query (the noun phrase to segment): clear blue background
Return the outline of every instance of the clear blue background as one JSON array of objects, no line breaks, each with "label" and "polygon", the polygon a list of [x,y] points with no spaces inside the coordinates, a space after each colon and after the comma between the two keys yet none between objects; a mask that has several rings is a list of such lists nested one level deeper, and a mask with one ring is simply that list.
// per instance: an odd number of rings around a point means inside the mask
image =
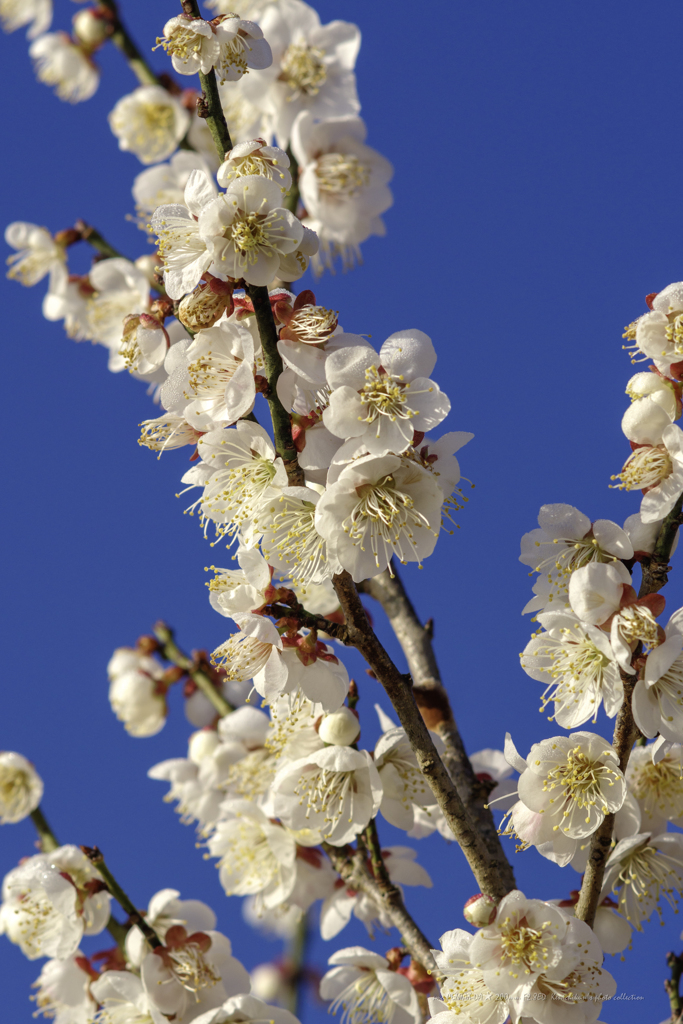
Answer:
[{"label": "clear blue background", "polygon": [[[683,27],[680,2],[493,0],[417,5],[406,0],[318,0],[321,18],[357,20],[364,34],[357,75],[370,142],[395,163],[395,206],[386,216],[388,236],[364,245],[365,267],[314,284],[319,302],[339,310],[345,330],[370,333],[377,344],[396,329],[418,326],[433,337],[439,355],[436,376],[453,401],[449,429],[473,430],[477,438],[462,453],[462,471],[477,483],[456,537],[444,537],[423,571],[405,571],[420,615],[435,618],[437,651],[469,751],[500,745],[508,728],[524,753],[532,742],[560,731],[538,713],[539,688],[517,665],[530,628],[520,614],[531,588],[517,548],[543,502],[570,502],[594,518],[623,519],[638,508],[638,498],[607,489],[629,451],[619,428],[631,366],[621,347],[621,329],[644,310],[644,296],[681,277],[681,78],[676,46]],[[1,280],[3,294],[4,587],[0,746],[30,756],[47,781],[44,809],[62,842],[98,844],[138,906],[167,885],[216,906],[221,926],[248,967],[278,953],[241,922],[239,901],[224,898],[212,863],[204,861],[146,770],[159,760],[184,754],[188,730],[177,698],[165,731],[147,741],[129,738],[108,709],[105,666],[115,646],[131,644],[161,616],[175,626],[183,646],[212,648],[227,637],[228,624],[207,605],[204,566],[216,558],[175,496],[187,453],[156,457],[136,444],[138,422],[154,413],[140,383],[107,373],[105,349],[75,344],[39,313],[43,284],[31,291]],[[136,83],[117,50],[101,52],[102,83],[93,101],[71,108],[35,82],[21,33],[3,40],[4,220],[25,219],[58,231],[85,217],[133,259],[144,250],[143,236],[128,221],[132,178],[141,168],[136,158],[118,151],[105,115]],[[666,928],[650,921],[625,962],[607,961],[630,1000],[606,1007],[601,1018],[611,1024],[663,1020],[669,1011],[662,987],[667,949],[679,949],[679,920],[666,908]],[[419,843],[419,856],[436,881],[433,893],[409,889],[407,902],[434,943],[444,930],[463,925],[460,906],[475,889],[459,849],[435,836]],[[40,969],[3,940],[0,960],[4,1021],[30,1022],[29,985]],[[561,872],[532,852],[512,854],[520,887],[533,897],[564,897],[579,879],[569,868]],[[124,13],[142,45],[152,47],[174,3],[124,3]],[[32,824],[25,822],[0,833],[0,872],[33,851]],[[366,743],[375,739],[370,709],[381,688],[348,659],[360,681]],[[363,927],[354,925],[331,944],[314,943],[317,964],[341,945],[368,944]],[[670,611],[683,601],[678,567],[666,592]],[[58,0],[55,25],[66,28],[75,5]],[[376,939],[379,952],[396,943],[396,934]],[[401,839],[379,820],[384,843]],[[310,1005],[305,1020],[322,1020],[323,1009]],[[611,737],[611,724],[601,717],[597,729]],[[165,68],[161,50],[151,62]]]}]

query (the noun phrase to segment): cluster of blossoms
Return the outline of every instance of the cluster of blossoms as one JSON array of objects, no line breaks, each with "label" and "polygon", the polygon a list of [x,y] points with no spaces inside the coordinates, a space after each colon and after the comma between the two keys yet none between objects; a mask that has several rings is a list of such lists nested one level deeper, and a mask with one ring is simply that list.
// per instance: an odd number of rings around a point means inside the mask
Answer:
[{"label": "cluster of blossoms", "polygon": [[[63,322],[69,337],[106,346],[111,371],[126,370],[147,384],[160,414],[143,422],[140,444],[156,452],[187,447],[192,464],[182,478],[206,537],[228,544],[237,567],[210,567],[209,604],[237,627],[211,654],[180,660],[157,635],[115,652],[108,666],[111,707],[132,737],[154,736],[166,723],[168,688],[182,681],[191,725],[187,755],[152,766],[149,776],[168,783],[182,821],[195,826],[227,896],[242,896],[252,921],[288,932],[319,902],[321,937],[330,941],[355,917],[373,934],[396,924],[388,905],[373,895],[379,880],[402,900],[401,886],[432,886],[412,846],[380,847],[377,816],[417,841],[436,832],[450,840],[451,826],[421,768],[408,732],[379,711],[381,735],[371,750],[361,746],[357,691],[340,659],[345,627],[341,584],[393,573],[392,561],[423,563],[460,503],[458,452],[473,435],[440,431],[451,403],[433,377],[437,357],[431,339],[419,329],[394,330],[377,349],[361,334],[348,333],[310,290],[291,290],[307,270],[355,264],[362,241],[385,230],[380,216],[391,204],[389,163],[366,145],[354,74],[361,33],[342,20],[325,25],[303,0],[256,0],[233,10],[216,0],[212,21],[185,12],[167,21],[157,41],[179,76],[201,75],[202,95],[149,72],[138,89],[118,102],[108,119],[120,146],[147,165],[132,185],[137,222],[157,244],[134,262],[118,255],[85,223],[56,234],[24,221],[7,227],[11,276],[30,286],[48,277],[43,315]],[[547,903],[513,890],[499,899],[476,897],[464,913],[477,932],[448,931],[430,962],[401,967],[404,951],[350,947],[333,953],[319,993],[349,1024],[422,1024],[427,1012],[441,1024],[593,1023],[616,988],[602,955],[621,952],[663,901],[675,906],[683,881],[683,813],[683,608],[660,625],[665,599],[632,586],[636,561],[648,566],[683,492],[683,436],[678,425],[683,374],[683,283],[648,299],[651,310],[626,330],[634,351],[655,364],[630,380],[623,429],[634,450],[616,479],[620,489],[644,491],[641,507],[622,527],[561,504],[542,506],[538,529],[523,537],[521,559],[538,577],[526,608],[540,625],[521,656],[524,672],[545,685],[541,711],[552,702],[555,725],[571,732],[538,741],[523,759],[508,734],[504,751],[483,750],[469,758],[473,775],[508,821],[501,830],[555,863],[584,871],[594,834],[615,817],[594,930],[576,916],[577,895]],[[88,852],[50,842],[4,878],[0,930],[30,958],[49,957],[36,983],[38,1010],[64,1024],[218,1024],[264,1020],[292,1024],[296,1017],[263,1001],[278,996],[235,958],[211,908],[165,888],[124,926],[110,917],[111,879]],[[7,31],[28,24],[37,73],[66,100],[86,100],[98,86],[95,49],[124,31],[110,4],[77,13],[72,37],[50,32],[50,0],[4,1],[0,14]],[[38,815],[43,783],[25,757],[0,752],[0,824]],[[613,720],[626,708],[644,742],[629,751],[580,726],[595,725],[602,710]],[[209,75],[231,131],[232,147],[217,154],[209,126]],[[105,255],[84,275],[69,274],[68,248],[87,240]],[[110,927],[118,949],[84,957],[80,940]],[[256,420],[266,400],[272,415],[273,434]],[[427,734],[437,759],[446,751],[442,734]]]}]

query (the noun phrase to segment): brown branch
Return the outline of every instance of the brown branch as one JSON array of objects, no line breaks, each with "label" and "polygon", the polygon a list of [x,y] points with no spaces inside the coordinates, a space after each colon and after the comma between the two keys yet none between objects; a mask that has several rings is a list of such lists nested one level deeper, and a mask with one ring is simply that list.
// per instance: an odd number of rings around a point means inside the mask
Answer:
[{"label": "brown branch", "polygon": [[163,944],[156,933],[146,921],[144,916],[140,913],[115,879],[105,862],[102,854],[98,847],[81,846],[81,850],[97,869],[105,883],[108,891],[112,895],[127,914],[130,925],[137,925],[146,940],[153,949],[161,947]]},{"label": "brown branch", "polygon": [[665,990],[669,998],[671,1010],[671,1022],[677,1022],[680,1018],[683,1008],[683,1001],[680,995],[680,980],[683,969],[683,954],[677,957],[673,952],[669,952],[666,957],[666,962],[671,972],[671,978],[664,981]]},{"label": "brown branch", "polygon": [[504,853],[491,812],[486,805],[490,789],[477,778],[467,755],[451,706],[448,694],[442,682],[432,642],[433,624],[422,625],[395,567],[392,563],[393,578],[388,570],[371,579],[364,581],[358,588],[372,597],[382,605],[406,658],[413,681],[413,693],[420,712],[428,727],[440,736],[445,746],[443,761],[493,860],[497,865],[501,879],[509,890],[516,888],[514,873]]},{"label": "brown branch", "polygon": [[[233,146],[220,98],[215,71],[212,67],[208,74],[199,71],[199,77],[202,88],[202,96],[197,103],[197,113],[199,117],[205,118],[213,139],[220,161],[223,162],[227,154]],[[185,14],[197,18],[201,18],[197,0],[181,0],[181,5]]]},{"label": "brown branch", "polygon": [[388,695],[411,744],[419,767],[435,797],[454,836],[458,842],[474,874],[481,892],[499,900],[509,891],[492,859],[435,747],[433,740],[416,704],[410,676],[400,673],[372,629],[351,576],[346,571],[334,576],[333,581],[345,618],[349,641],[363,656]]},{"label": "brown branch", "polygon": [[159,645],[158,651],[163,658],[182,669],[196,684],[198,688],[211,703],[221,718],[234,710],[232,706],[216,688],[214,681],[209,674],[194,661],[182,652],[175,642],[173,630],[163,622],[157,622],[153,628],[154,635]]},{"label": "brown branch", "polygon": [[352,889],[363,892],[371,898],[380,909],[384,910],[400,934],[403,942],[412,956],[428,970],[434,973],[438,981],[439,975],[431,953],[432,946],[406,909],[399,889],[390,882],[386,884],[373,877],[367,866],[363,844],[359,844],[359,849],[355,850],[349,846],[341,848],[324,843],[323,846],[336,870],[344,882]]},{"label": "brown branch", "polygon": [[[578,918],[593,926],[603,883],[605,867],[611,851],[615,814],[608,814],[592,837],[588,861],[575,913]],[[668,580],[669,564],[672,547],[680,525],[683,521],[683,494],[662,523],[653,554],[643,566],[641,585],[638,596],[643,597],[661,590]],[[625,698],[617,715],[612,744],[617,754],[621,771],[625,773],[632,748],[640,733],[634,722],[631,705],[633,692],[638,676],[621,672]],[[632,665],[636,664],[641,654],[640,643],[632,656]]]}]

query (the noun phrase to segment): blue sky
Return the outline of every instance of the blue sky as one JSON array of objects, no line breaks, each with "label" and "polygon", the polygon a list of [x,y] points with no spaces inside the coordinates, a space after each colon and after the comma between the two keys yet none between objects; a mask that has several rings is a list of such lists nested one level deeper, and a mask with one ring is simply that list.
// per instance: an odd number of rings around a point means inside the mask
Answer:
[{"label": "blue sky", "polygon": [[[520,614],[531,584],[518,560],[519,540],[546,501],[573,503],[592,518],[623,519],[638,508],[638,499],[607,488],[629,451],[619,428],[631,366],[621,347],[622,328],[644,310],[644,296],[680,278],[680,72],[668,42],[681,36],[683,12],[679,3],[528,1],[446,2],[426,9],[404,1],[319,0],[320,18],[356,20],[364,33],[357,74],[369,142],[395,163],[394,206],[386,216],[388,236],[365,244],[363,268],[312,284],[320,303],[338,310],[345,330],[370,334],[377,345],[397,329],[417,327],[431,335],[440,358],[434,375],[453,402],[447,429],[473,431],[476,439],[462,452],[462,471],[477,484],[454,537],[444,536],[423,570],[405,571],[419,613],[435,619],[436,647],[468,750],[500,745],[510,730],[520,750],[560,730],[538,713],[540,687],[521,671],[517,660],[531,629]],[[149,765],[183,753],[188,730],[177,699],[165,730],[150,740],[130,739],[108,709],[105,666],[115,646],[131,644],[161,616],[176,627],[181,645],[211,649],[227,637],[227,624],[207,605],[204,566],[217,559],[175,496],[187,460],[183,451],[157,459],[136,444],[138,422],[154,414],[141,384],[106,372],[106,351],[70,341],[40,314],[41,285],[31,292],[3,279],[5,477],[3,647],[4,693],[0,748],[19,750],[34,761],[48,783],[43,807],[61,840],[100,846],[121,882],[141,907],[162,886],[211,903],[247,967],[278,952],[242,924],[238,901],[224,898],[213,867],[195,848],[194,835],[161,800],[164,787],[145,778]],[[21,32],[1,40],[5,86],[4,220],[24,219],[58,231],[83,216],[132,258],[144,251],[144,237],[125,217],[132,212],[130,188],[140,163],[117,149],[105,115],[136,83],[115,49],[102,51],[102,84],[94,99],[71,109],[34,80]],[[625,961],[607,961],[628,1000],[605,1008],[601,1018],[610,1024],[665,1018],[665,952],[679,947],[677,918],[667,908],[664,929],[651,920]],[[434,836],[417,847],[436,884],[429,899],[415,889],[407,899],[430,938],[463,924],[460,908],[474,888],[458,848]],[[6,1020],[30,1022],[29,986],[40,970],[6,942],[0,960]],[[569,868],[561,872],[532,852],[512,854],[520,888],[541,898],[564,897],[579,879]],[[175,5],[151,0],[122,8],[142,47],[151,47]],[[2,828],[0,869],[3,873],[34,849],[30,823]],[[383,695],[351,657],[348,666],[360,679],[365,742],[374,740],[371,705]],[[361,926],[329,945],[316,940],[312,953],[319,964],[339,945],[369,944]],[[670,612],[683,602],[678,568],[665,592]],[[74,4],[57,0],[55,26],[67,27]],[[612,725],[602,716],[595,729],[609,738]],[[379,821],[384,843],[401,838]],[[305,1020],[322,1019],[320,1009],[308,1007]],[[378,936],[379,952],[396,941]],[[151,62],[164,69],[162,51]]]}]

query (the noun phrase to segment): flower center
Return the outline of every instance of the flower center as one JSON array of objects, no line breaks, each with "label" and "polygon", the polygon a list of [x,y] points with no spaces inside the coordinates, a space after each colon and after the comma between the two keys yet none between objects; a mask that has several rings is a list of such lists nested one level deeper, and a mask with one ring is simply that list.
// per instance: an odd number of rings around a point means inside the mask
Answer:
[{"label": "flower center", "polygon": [[317,95],[322,85],[327,81],[327,70],[323,60],[325,52],[322,48],[293,43],[287,49],[282,60],[280,79],[288,85],[292,91],[288,99],[293,100],[300,94],[311,96]]},{"label": "flower center", "polygon": [[492,1001],[498,1001],[498,997],[486,986],[481,971],[472,969],[463,971],[456,976],[448,977],[441,986],[441,996],[451,1011],[457,1015],[464,1014],[466,1020],[470,1020],[474,1014],[474,1019],[479,1019],[476,1011]]},{"label": "flower center", "polygon": [[273,645],[243,634],[235,634],[213,652],[211,659],[213,664],[223,669],[230,680],[243,681],[249,679],[264,667],[273,649]]},{"label": "flower center", "polygon": [[[242,361],[234,356],[217,354],[210,351],[188,366],[188,370],[190,386],[198,398],[207,399],[223,398],[226,387]],[[188,399],[193,396],[185,394]]]},{"label": "flower center", "polygon": [[204,37],[188,28],[176,24],[170,37],[156,37],[157,48],[162,46],[169,56],[176,56],[182,61],[187,61],[193,56],[199,54],[202,48]]},{"label": "flower center", "polygon": [[183,418],[169,415],[150,420],[144,421],[140,424],[142,431],[138,444],[160,452],[166,449],[181,447],[196,442],[200,434],[189,426]]},{"label": "flower center", "polygon": [[170,969],[179,982],[186,990],[195,994],[196,1000],[199,1001],[198,992],[203,988],[211,987],[221,980],[220,976],[206,960],[200,948],[191,941],[184,946],[168,951],[168,957],[171,962]]},{"label": "flower center", "polygon": [[620,474],[611,477],[612,480],[621,480],[619,484],[613,485],[618,489],[634,490],[651,488],[655,487],[671,475],[673,468],[670,456],[664,445],[657,446],[644,446],[635,450],[626,462]]},{"label": "flower center", "polygon": [[398,490],[393,477],[389,475],[375,484],[368,484],[357,488],[359,501],[350,514],[342,521],[342,527],[354,544],[364,550],[369,535],[371,549],[379,566],[378,550],[382,548],[388,561],[395,550],[402,561],[407,561],[407,553],[403,549],[404,545],[415,554],[416,548],[412,531],[416,528],[430,528],[427,519],[415,509],[413,499],[408,495]]},{"label": "flower center", "polygon": [[657,812],[665,817],[679,817],[683,812],[683,769],[680,762],[667,755],[655,765],[650,759],[637,766],[630,763],[629,781],[633,795],[644,804],[646,813],[651,816]]},{"label": "flower center", "polygon": [[360,394],[361,401],[366,407],[366,415],[363,419],[368,423],[372,423],[381,416],[387,416],[394,422],[397,418],[410,419],[418,414],[406,405],[406,394],[409,386],[387,374],[382,374],[375,365],[366,369],[365,374],[366,382]]},{"label": "flower center", "polygon": [[316,163],[316,173],[320,191],[332,195],[345,198],[352,198],[369,185],[371,172],[369,166],[361,162],[355,155],[338,153],[327,153],[320,156]]},{"label": "flower center", "polygon": [[296,334],[298,340],[307,343],[321,343],[335,331],[338,325],[338,313],[321,306],[305,306],[295,312],[287,326],[289,330]]},{"label": "flower center", "polygon": [[30,791],[30,778],[27,772],[16,767],[0,766],[0,802],[6,815],[12,816],[20,811]]},{"label": "flower center", "polygon": [[221,43],[219,59],[215,67],[216,74],[221,85],[226,81],[235,78],[231,74],[232,69],[236,69],[239,77],[247,74],[249,69],[245,55],[245,44],[240,34],[235,34],[229,41]]},{"label": "flower center", "polygon": [[343,1009],[339,1024],[389,1024],[394,1014],[396,1007],[385,990],[378,981],[374,972],[361,968],[361,976],[349,984],[330,1005],[329,1012],[336,1015],[338,1008]]},{"label": "flower center", "polygon": [[255,801],[266,792],[273,779],[275,771],[275,759],[269,750],[264,747],[251,751],[243,758],[229,768],[226,780],[219,788],[249,800]]},{"label": "flower center", "polygon": [[240,251],[242,255],[247,257],[249,262],[255,262],[258,257],[258,250],[265,247],[272,250],[273,248],[265,229],[266,215],[254,212],[250,213],[239,211],[232,224],[230,231],[230,236],[236,248]]},{"label": "flower center", "polygon": [[675,318],[667,327],[665,331],[666,338],[673,343],[674,350],[677,355],[683,355],[683,314],[679,314]]},{"label": "flower center", "polygon": [[635,605],[622,609],[618,617],[618,629],[625,642],[630,644],[640,640],[646,648],[646,653],[659,645],[661,641],[658,625],[650,609],[644,606]]},{"label": "flower center", "polygon": [[502,957],[501,966],[521,967],[526,974],[537,973],[543,970],[548,959],[548,952],[544,940],[544,929],[549,926],[549,922],[543,924],[540,930],[532,928],[525,924],[526,918],[514,923],[510,918],[503,922],[501,934]]},{"label": "flower center", "polygon": [[346,798],[353,789],[353,772],[345,771],[336,772],[312,766],[303,769],[300,779],[293,792],[300,797],[300,803],[306,803],[306,818],[315,815],[323,814],[322,833],[327,834],[331,833],[345,810]]},{"label": "flower center", "polygon": [[[270,521],[263,523],[264,535],[261,548],[267,560],[270,553],[276,553],[278,559],[286,564],[292,582],[301,586],[318,581],[324,575],[327,564],[327,544],[315,529],[315,507],[312,503],[283,495],[279,501],[283,508]],[[272,513],[275,508],[267,510]]]},{"label": "flower center", "polygon": [[[602,786],[613,786],[620,776],[614,767],[598,762],[591,762],[578,746],[568,752],[566,761],[550,770],[543,781],[543,790],[547,792],[559,788],[563,791],[559,798],[566,804],[574,803],[578,808],[591,807],[600,802],[603,814],[609,813],[602,794]],[[563,818],[569,817],[571,813],[570,808],[565,808]],[[586,822],[590,822],[590,817],[586,816]]]}]

